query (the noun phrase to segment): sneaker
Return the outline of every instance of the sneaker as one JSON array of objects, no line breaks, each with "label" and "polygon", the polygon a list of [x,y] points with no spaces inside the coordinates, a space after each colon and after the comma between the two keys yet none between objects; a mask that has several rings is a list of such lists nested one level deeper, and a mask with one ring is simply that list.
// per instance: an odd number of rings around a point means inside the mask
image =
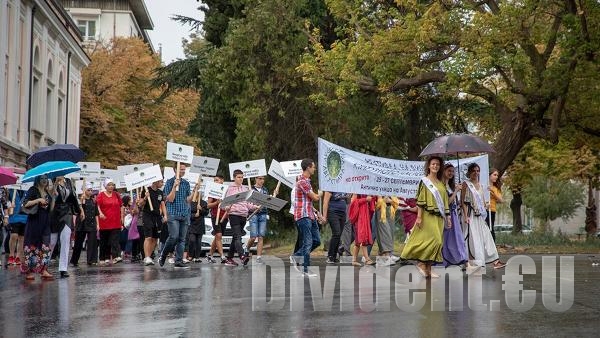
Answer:
[{"label": "sneaker", "polygon": [[190,266],[185,264],[182,262],[178,262],[174,264],[174,268],[183,269],[189,269],[190,267]]},{"label": "sneaker", "polygon": [[175,263],[175,259],[171,257],[169,258],[168,259],[168,263],[170,264],[174,264]]},{"label": "sneaker", "polygon": [[390,266],[394,264],[393,258],[391,256],[389,257],[385,257],[386,256],[379,258],[379,257],[377,258],[376,263],[377,266]]},{"label": "sneaker", "polygon": [[212,264],[216,263],[216,261],[210,256],[208,257],[207,258],[207,263]]},{"label": "sneaker", "polygon": [[303,271],[303,276],[310,278],[314,278],[319,276],[315,273],[308,271],[304,272]]},{"label": "sneaker", "polygon": [[226,266],[230,266],[235,267],[233,266],[237,266],[240,265],[233,260],[234,259],[229,258],[227,260],[226,258],[225,264]]},{"label": "sneaker", "polygon": [[6,264],[11,265],[15,265],[15,258],[13,256],[9,256],[8,261],[8,263]]},{"label": "sneaker", "polygon": [[400,259],[400,257],[393,255],[390,256],[393,262],[395,263],[399,261]]},{"label": "sneaker", "polygon": [[144,260],[144,265],[147,266],[154,265],[154,264],[153,260],[149,257],[146,257]]},{"label": "sneaker", "polygon": [[189,260],[185,258],[184,257],[182,261],[185,265],[186,264],[190,263],[190,260]]},{"label": "sneaker", "polygon": [[108,265],[112,262],[108,259],[106,259],[104,262],[105,265]]},{"label": "sneaker", "polygon": [[21,265],[21,262],[19,257],[16,257],[15,259],[15,263],[13,264],[17,265]]},{"label": "sneaker", "polygon": [[332,259],[331,257],[327,257],[326,261],[326,265],[327,264],[331,265],[336,263],[336,259]]},{"label": "sneaker", "polygon": [[243,256],[240,256],[240,259],[243,265],[245,266],[247,265],[249,261],[249,257],[245,255],[241,255]]},{"label": "sneaker", "polygon": [[261,265],[266,263],[264,261],[262,258],[262,257],[257,257],[255,261],[255,264]]},{"label": "sneaker", "polygon": [[194,258],[192,261],[195,263],[200,263],[203,261],[199,258]]},{"label": "sneaker", "polygon": [[122,262],[123,260],[121,257],[117,257],[113,259],[113,264],[116,264]]},{"label": "sneaker", "polygon": [[296,261],[296,257],[294,256],[290,256],[290,262],[292,266],[297,270],[295,271],[301,272],[300,267],[299,269],[300,264]]},{"label": "sneaker", "polygon": [[165,262],[165,257],[162,256],[162,254],[159,258],[158,262],[160,267],[163,267]]},{"label": "sneaker", "polygon": [[221,264],[226,264],[227,260],[226,258],[222,257],[221,260]]}]

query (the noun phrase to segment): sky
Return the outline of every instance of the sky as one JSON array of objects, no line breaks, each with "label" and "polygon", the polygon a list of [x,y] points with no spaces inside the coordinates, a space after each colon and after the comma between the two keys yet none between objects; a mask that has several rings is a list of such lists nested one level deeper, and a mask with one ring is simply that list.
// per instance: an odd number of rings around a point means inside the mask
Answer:
[{"label": "sky", "polygon": [[169,18],[175,14],[201,19],[202,12],[196,9],[202,4],[196,0],[144,0],[154,25],[154,29],[147,31],[154,47],[157,52],[162,44],[162,60],[166,65],[179,58],[184,58],[182,43],[182,38],[188,38],[191,32],[189,26],[183,26]]}]

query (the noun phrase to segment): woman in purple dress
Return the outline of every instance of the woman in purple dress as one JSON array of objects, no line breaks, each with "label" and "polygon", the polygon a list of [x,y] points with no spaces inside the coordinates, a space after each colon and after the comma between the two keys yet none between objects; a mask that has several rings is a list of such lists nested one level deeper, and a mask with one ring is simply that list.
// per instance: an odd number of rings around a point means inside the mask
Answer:
[{"label": "woman in purple dress", "polygon": [[443,182],[446,186],[448,194],[451,219],[451,225],[444,228],[443,235],[443,244],[442,253],[444,266],[457,265],[461,265],[467,262],[468,258],[464,238],[458,216],[457,211],[457,192],[462,189],[462,184],[455,185],[455,169],[453,165],[449,163],[444,165],[443,174]]}]

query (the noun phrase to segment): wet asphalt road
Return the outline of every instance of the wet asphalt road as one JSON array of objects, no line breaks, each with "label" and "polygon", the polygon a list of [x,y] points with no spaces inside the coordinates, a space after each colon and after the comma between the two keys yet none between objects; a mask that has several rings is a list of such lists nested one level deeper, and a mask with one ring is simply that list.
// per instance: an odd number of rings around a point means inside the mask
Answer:
[{"label": "wet asphalt road", "polygon": [[[345,269],[329,268],[326,275],[325,259],[314,259],[313,270],[319,269],[322,289],[331,286],[327,295],[332,295],[331,310],[326,306],[315,312],[311,294],[311,279],[300,276],[289,264],[282,259],[269,260],[274,268],[264,266],[232,267],[204,263],[194,264],[188,270],[175,270],[167,263],[164,268],[126,263],[105,267],[87,267],[69,268],[72,277],[50,281],[26,282],[16,267],[3,268],[0,272],[0,337],[288,337],[302,336],[369,337],[525,337],[596,337],[600,329],[600,266],[593,266],[587,255],[575,255],[572,265],[564,264],[574,272],[574,296],[565,296],[563,300],[572,304],[564,313],[549,310],[542,299],[542,273],[542,256],[531,256],[538,273],[524,276],[524,289],[537,290],[537,295],[530,311],[518,312],[507,306],[502,277],[507,271],[488,268],[485,275],[473,278],[473,283],[461,272],[462,286],[447,285],[451,295],[441,296],[436,292],[446,284],[437,280],[426,280],[415,274],[413,287],[423,288],[415,292],[425,292],[424,305],[413,313],[399,307],[394,290],[404,290],[407,284],[398,270],[400,266],[377,270],[372,267]],[[369,301],[373,299],[373,292],[366,281],[374,283],[390,280],[391,296],[380,296],[379,310],[370,312]],[[272,297],[272,311],[253,310],[253,293],[256,308],[265,309],[257,292],[265,280],[269,296],[277,294],[273,287],[285,287],[285,297]],[[486,306],[484,311],[476,311],[469,305],[468,298],[479,293]],[[451,300],[463,300],[463,311],[449,311]],[[557,280],[570,281],[569,274],[561,274]],[[432,311],[432,307],[441,307],[443,311]],[[462,289],[463,295],[451,292]],[[415,301],[414,292],[408,301]]]}]

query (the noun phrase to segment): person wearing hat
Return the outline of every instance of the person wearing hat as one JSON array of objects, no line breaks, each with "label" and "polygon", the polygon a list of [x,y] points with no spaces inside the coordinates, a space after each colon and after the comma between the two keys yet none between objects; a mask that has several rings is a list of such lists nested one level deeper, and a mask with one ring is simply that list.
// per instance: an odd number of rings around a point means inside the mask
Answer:
[{"label": "person wearing hat", "polygon": [[98,227],[100,234],[100,263],[109,264],[112,257],[112,263],[116,264],[122,261],[120,254],[119,235],[124,223],[124,208],[122,208],[122,201],[119,193],[115,191],[116,184],[111,180],[107,179],[104,184],[105,190],[99,193],[96,200],[99,214],[98,223]]},{"label": "person wearing hat", "polygon": [[[97,265],[98,261],[98,248],[97,235],[98,217],[99,213],[94,196],[93,186],[91,183],[87,183],[83,192],[81,203],[84,213],[77,218],[74,246],[70,262],[74,266],[78,266],[80,255],[83,248],[84,241],[88,240],[86,246],[87,262],[88,265]],[[86,217],[81,216],[86,215]]]}]

